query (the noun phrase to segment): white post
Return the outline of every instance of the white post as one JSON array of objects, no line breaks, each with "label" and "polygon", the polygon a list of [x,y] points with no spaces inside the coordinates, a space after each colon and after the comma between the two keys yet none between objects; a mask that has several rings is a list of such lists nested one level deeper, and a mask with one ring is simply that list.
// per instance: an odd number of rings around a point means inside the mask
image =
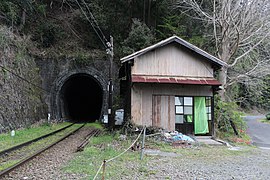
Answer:
[{"label": "white post", "polygon": [[50,113],[48,113],[48,123],[50,123],[51,117]]}]

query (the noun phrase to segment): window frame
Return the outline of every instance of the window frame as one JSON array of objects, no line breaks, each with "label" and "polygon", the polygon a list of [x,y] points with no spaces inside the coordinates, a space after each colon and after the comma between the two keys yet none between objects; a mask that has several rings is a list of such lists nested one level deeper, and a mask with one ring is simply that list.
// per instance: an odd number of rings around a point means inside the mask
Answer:
[{"label": "window frame", "polygon": [[[175,100],[175,124],[181,124],[190,123],[194,123],[194,101],[195,97],[205,97],[205,106],[206,110],[207,118],[208,121],[212,121],[213,117],[213,102],[213,97],[209,96],[179,96],[175,95],[175,99],[178,98],[182,98],[183,105],[177,105]],[[176,116],[178,115],[182,115],[183,117],[183,123],[177,123],[176,120]],[[192,98],[192,105],[185,105],[185,98]],[[192,114],[185,114],[185,107],[192,107]],[[185,115],[191,115],[192,117],[192,122],[187,122],[189,121],[185,120]],[[177,113],[177,107],[182,107],[183,111],[183,113]]]},{"label": "window frame", "polygon": [[[179,105],[176,104],[176,100],[174,104],[175,104],[175,124],[193,124],[194,122],[194,97],[192,96],[175,96],[175,100],[177,98],[182,98],[182,106],[181,104]],[[176,120],[176,116],[178,115],[183,116],[183,123],[177,123]],[[191,111],[193,112],[190,114],[185,114],[185,107],[191,107],[192,109]],[[190,105],[185,105],[185,98],[191,98],[191,100],[192,104]],[[177,113],[177,107],[182,107],[183,111],[182,113]],[[186,118],[184,117],[189,115],[193,116],[192,117],[191,122],[188,122],[187,117]]]},{"label": "window frame", "polygon": [[205,99],[206,108],[207,120],[210,121],[211,121],[213,117],[212,116],[213,107],[212,106],[212,97],[208,96],[206,96]]}]

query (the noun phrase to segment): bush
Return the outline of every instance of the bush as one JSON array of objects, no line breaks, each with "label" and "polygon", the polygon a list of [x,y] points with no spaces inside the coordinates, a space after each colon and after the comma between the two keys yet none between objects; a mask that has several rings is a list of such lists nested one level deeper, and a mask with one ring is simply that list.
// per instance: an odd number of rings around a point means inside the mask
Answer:
[{"label": "bush", "polygon": [[[234,102],[224,102],[219,99],[218,100],[218,97],[215,98],[216,102],[215,111],[216,129],[215,127],[217,137],[233,143],[249,144],[251,143],[251,139],[250,138],[246,132],[247,126],[246,122],[243,120],[242,116],[244,115],[239,109],[236,103]],[[236,128],[238,135],[236,136],[234,131],[231,125],[230,121],[232,121]]]},{"label": "bush", "polygon": [[266,114],[266,119],[269,120],[270,120],[270,112]]},{"label": "bush", "polygon": [[228,133],[232,135],[234,134],[234,132],[231,126],[230,121],[231,119],[235,125],[238,132],[241,131],[245,131],[247,127],[246,123],[245,122],[241,116],[245,115],[239,110],[238,111],[238,107],[236,103],[232,102],[225,102],[221,101],[217,96],[215,99],[216,100],[215,105],[216,103],[215,110],[215,118],[216,122],[215,123],[217,127],[215,128],[218,132],[217,133],[219,134]]}]

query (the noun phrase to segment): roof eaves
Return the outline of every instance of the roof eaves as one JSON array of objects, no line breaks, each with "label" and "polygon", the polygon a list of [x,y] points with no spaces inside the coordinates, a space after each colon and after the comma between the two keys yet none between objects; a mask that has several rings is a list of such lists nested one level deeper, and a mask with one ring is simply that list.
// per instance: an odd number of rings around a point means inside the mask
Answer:
[{"label": "roof eaves", "polygon": [[121,63],[123,63],[133,59],[152,50],[156,48],[161,47],[170,43],[174,41],[199,54],[210,60],[217,65],[221,67],[222,66],[228,66],[227,63],[226,63],[212,55],[199,48],[184,40],[175,35],[171,37],[157,43],[153,45],[136,52],[120,59]]},{"label": "roof eaves", "polygon": [[184,40],[179,38],[180,37],[177,37],[176,42],[186,47],[203,56],[206,57],[206,58],[211,60],[216,64],[220,66],[228,66],[226,65],[228,64],[223,61],[210,54],[203,50]]},{"label": "roof eaves", "polygon": [[173,41],[176,36],[173,36],[169,38],[159,42],[151,46],[145,48],[136,52],[134,52],[134,53],[124,57],[120,59],[121,63],[123,63],[130,60],[135,58],[147,52],[152,50],[153,49],[164,46],[165,45]]}]

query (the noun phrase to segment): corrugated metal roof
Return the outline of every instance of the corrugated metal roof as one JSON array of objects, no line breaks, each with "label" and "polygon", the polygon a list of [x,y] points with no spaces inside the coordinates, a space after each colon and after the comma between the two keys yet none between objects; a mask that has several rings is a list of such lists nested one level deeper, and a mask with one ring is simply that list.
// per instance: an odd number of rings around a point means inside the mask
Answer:
[{"label": "corrugated metal roof", "polygon": [[222,66],[227,66],[227,63],[206,52],[199,48],[182,39],[177,36],[173,36],[171,37],[159,42],[158,43],[143,49],[127,56],[120,59],[121,63],[123,63],[133,59],[146,53],[154,49],[164,46],[173,42],[175,42],[201,55],[209,60],[213,63],[221,67]]},{"label": "corrugated metal roof", "polygon": [[209,78],[191,77],[173,77],[155,76],[136,75],[132,75],[132,82],[143,83],[160,83],[177,84],[181,84],[200,85],[204,85],[219,86],[222,84],[214,78]]}]

